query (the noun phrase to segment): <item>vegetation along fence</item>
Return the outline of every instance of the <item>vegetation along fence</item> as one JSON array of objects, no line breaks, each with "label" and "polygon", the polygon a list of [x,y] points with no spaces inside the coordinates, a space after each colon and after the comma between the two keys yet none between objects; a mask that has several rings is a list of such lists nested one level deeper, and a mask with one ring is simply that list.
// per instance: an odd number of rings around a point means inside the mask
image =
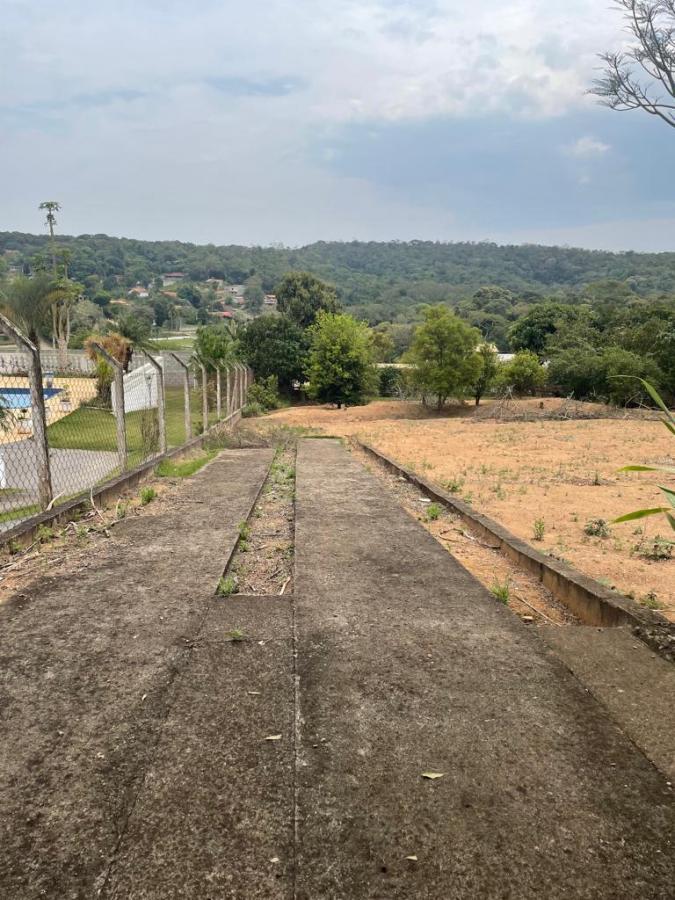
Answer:
[{"label": "vegetation along fence", "polygon": [[48,354],[41,355],[37,348],[6,319],[0,315],[0,330],[10,336],[20,349],[0,370],[0,533],[39,512],[66,501],[179,446],[244,408],[253,372],[240,363],[216,365],[182,354],[165,352],[160,356],[137,350],[130,372],[100,344],[92,344],[92,358],[63,368],[47,369]]}]

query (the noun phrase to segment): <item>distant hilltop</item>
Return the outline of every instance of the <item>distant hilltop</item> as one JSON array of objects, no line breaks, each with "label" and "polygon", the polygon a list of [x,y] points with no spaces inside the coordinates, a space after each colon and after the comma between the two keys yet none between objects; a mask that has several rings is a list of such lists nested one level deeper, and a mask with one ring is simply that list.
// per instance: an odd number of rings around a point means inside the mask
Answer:
[{"label": "distant hilltop", "polygon": [[[147,241],[98,235],[57,236],[57,241],[71,251],[70,274],[81,282],[92,276],[127,287],[150,284],[154,279],[180,274],[182,280],[206,282],[209,278],[221,279],[228,284],[242,284],[253,275],[259,276],[264,290],[270,293],[287,270],[307,270],[336,285],[342,301],[348,305],[397,307],[401,303],[437,302],[465,297],[484,285],[497,285],[522,296],[535,295],[543,296],[578,291],[591,282],[614,279],[640,297],[675,292],[675,254],[595,251],[565,247],[530,245],[499,245],[491,243],[413,241],[407,242],[317,242],[300,248],[198,245],[176,241]],[[0,265],[17,269],[30,264],[31,257],[45,250],[48,236],[0,231]]]}]

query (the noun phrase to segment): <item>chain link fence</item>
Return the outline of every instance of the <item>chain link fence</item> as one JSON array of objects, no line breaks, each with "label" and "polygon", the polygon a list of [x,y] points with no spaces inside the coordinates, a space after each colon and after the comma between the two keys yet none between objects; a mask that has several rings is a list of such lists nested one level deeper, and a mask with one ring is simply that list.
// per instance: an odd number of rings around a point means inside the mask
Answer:
[{"label": "chain link fence", "polygon": [[132,370],[128,372],[98,344],[95,361],[80,355],[58,358],[55,354],[41,353],[5,318],[0,315],[0,329],[16,342],[20,352],[3,355],[0,361],[0,533],[35,514],[85,492],[178,446],[243,409],[252,376],[251,370],[236,362],[226,367],[204,366],[186,354],[136,352]]}]

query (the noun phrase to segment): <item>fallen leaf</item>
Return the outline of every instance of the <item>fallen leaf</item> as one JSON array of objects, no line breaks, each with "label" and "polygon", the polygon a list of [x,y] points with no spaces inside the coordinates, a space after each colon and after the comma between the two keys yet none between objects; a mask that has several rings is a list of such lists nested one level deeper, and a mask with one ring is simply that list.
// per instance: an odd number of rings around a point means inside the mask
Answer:
[{"label": "fallen leaf", "polygon": [[279,863],[279,859],[278,857],[274,857],[270,859],[270,862],[275,864]]},{"label": "fallen leaf", "polygon": [[261,692],[257,691],[248,691],[247,693],[250,695],[260,695]]},{"label": "fallen leaf", "polygon": [[436,780],[444,777],[444,773],[428,772],[424,772],[421,777],[430,780]]},{"label": "fallen leaf", "polygon": [[405,857],[406,860],[414,861],[418,861],[418,857],[415,855],[410,855]]},{"label": "fallen leaf", "polygon": [[266,737],[265,740],[268,741],[278,741],[282,739],[282,734],[277,734],[279,735],[271,735]]}]

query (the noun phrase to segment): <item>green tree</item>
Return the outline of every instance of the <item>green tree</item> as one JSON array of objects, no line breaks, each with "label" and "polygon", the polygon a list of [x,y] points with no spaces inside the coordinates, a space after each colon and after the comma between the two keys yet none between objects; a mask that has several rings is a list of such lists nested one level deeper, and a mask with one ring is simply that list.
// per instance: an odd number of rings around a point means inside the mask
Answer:
[{"label": "green tree", "polygon": [[576,315],[576,311],[573,307],[554,303],[545,303],[534,306],[511,327],[508,334],[510,345],[514,351],[528,350],[542,357],[545,353],[549,337],[557,332],[562,322],[572,320]]},{"label": "green tree", "polygon": [[277,376],[279,385],[282,390],[288,390],[291,386],[292,382],[303,379],[307,356],[307,339],[304,332],[287,317],[276,315],[263,315],[249,322],[239,333],[239,337],[242,354],[253,370],[257,378],[267,378],[272,375]]},{"label": "green tree", "polygon": [[114,333],[116,338],[120,337],[126,341],[128,349],[126,352],[124,363],[125,371],[127,371],[133,355],[134,350],[139,350],[148,349],[150,345],[150,333],[151,335],[150,323],[145,319],[131,313],[123,313],[118,316]]},{"label": "green tree", "polygon": [[516,353],[513,359],[501,366],[497,378],[497,383],[503,387],[512,389],[516,395],[521,396],[533,393],[547,382],[547,371],[541,364],[537,355],[531,351],[524,350]]},{"label": "green tree", "polygon": [[245,282],[244,293],[244,298],[247,309],[254,313],[260,312],[263,307],[264,298],[265,296],[261,281],[258,276],[252,276]]},{"label": "green tree", "polygon": [[343,404],[356,405],[363,403],[369,395],[373,395],[377,389],[377,376],[373,364],[370,332],[365,324],[356,320],[349,315],[320,311],[314,324],[309,329],[310,347],[308,363],[308,373],[310,384],[310,395],[318,400],[336,404],[339,410]]},{"label": "green tree", "polygon": [[497,353],[491,345],[484,343],[478,347],[477,354],[480,361],[480,368],[473,386],[473,390],[475,401],[475,405],[478,406],[482,397],[495,381],[498,372],[499,362],[499,358]]},{"label": "green tree", "polygon": [[2,310],[26,335],[38,348],[40,337],[44,335],[53,299],[54,281],[45,273],[40,273],[31,278],[20,276],[11,281],[4,286],[0,295],[0,303]]},{"label": "green tree", "polygon": [[57,262],[55,240],[55,227],[57,223],[56,214],[60,209],[60,204],[56,201],[45,201],[39,204],[39,209],[46,211],[46,216],[45,223],[48,227],[50,238],[50,249],[52,260],[52,271],[54,276],[56,276],[57,266]]},{"label": "green tree", "polygon": [[208,325],[197,327],[195,345],[195,354],[199,361],[203,363],[208,370],[213,371],[215,363],[228,364],[238,358],[238,343],[233,324],[220,323],[216,325]]},{"label": "green tree", "polygon": [[339,307],[335,288],[325,283],[308,272],[289,272],[282,279],[276,289],[278,311],[286,315],[301,328],[306,328],[312,325],[321,311],[336,313]]},{"label": "green tree", "polygon": [[196,286],[190,282],[186,282],[179,285],[176,292],[178,297],[188,301],[195,309],[199,309],[203,304],[202,294]]},{"label": "green tree", "polygon": [[462,400],[477,381],[482,363],[476,351],[481,336],[478,330],[471,327],[443,306],[439,305],[424,309],[424,322],[416,328],[411,349],[406,355],[406,360],[414,366],[412,378],[424,398],[431,395],[435,398],[437,409],[441,409],[451,396]]},{"label": "green tree", "polygon": [[371,332],[373,356],[376,363],[383,363],[392,362],[394,358],[395,350],[394,342],[392,336],[387,332],[380,330],[375,330]]},{"label": "green tree", "polygon": [[654,385],[659,385],[663,379],[663,374],[654,360],[616,346],[599,349],[583,347],[564,349],[552,357],[548,372],[550,383],[566,395],[573,395],[576,399],[609,402],[618,405],[642,402],[648,399],[643,379],[647,379]]}]

